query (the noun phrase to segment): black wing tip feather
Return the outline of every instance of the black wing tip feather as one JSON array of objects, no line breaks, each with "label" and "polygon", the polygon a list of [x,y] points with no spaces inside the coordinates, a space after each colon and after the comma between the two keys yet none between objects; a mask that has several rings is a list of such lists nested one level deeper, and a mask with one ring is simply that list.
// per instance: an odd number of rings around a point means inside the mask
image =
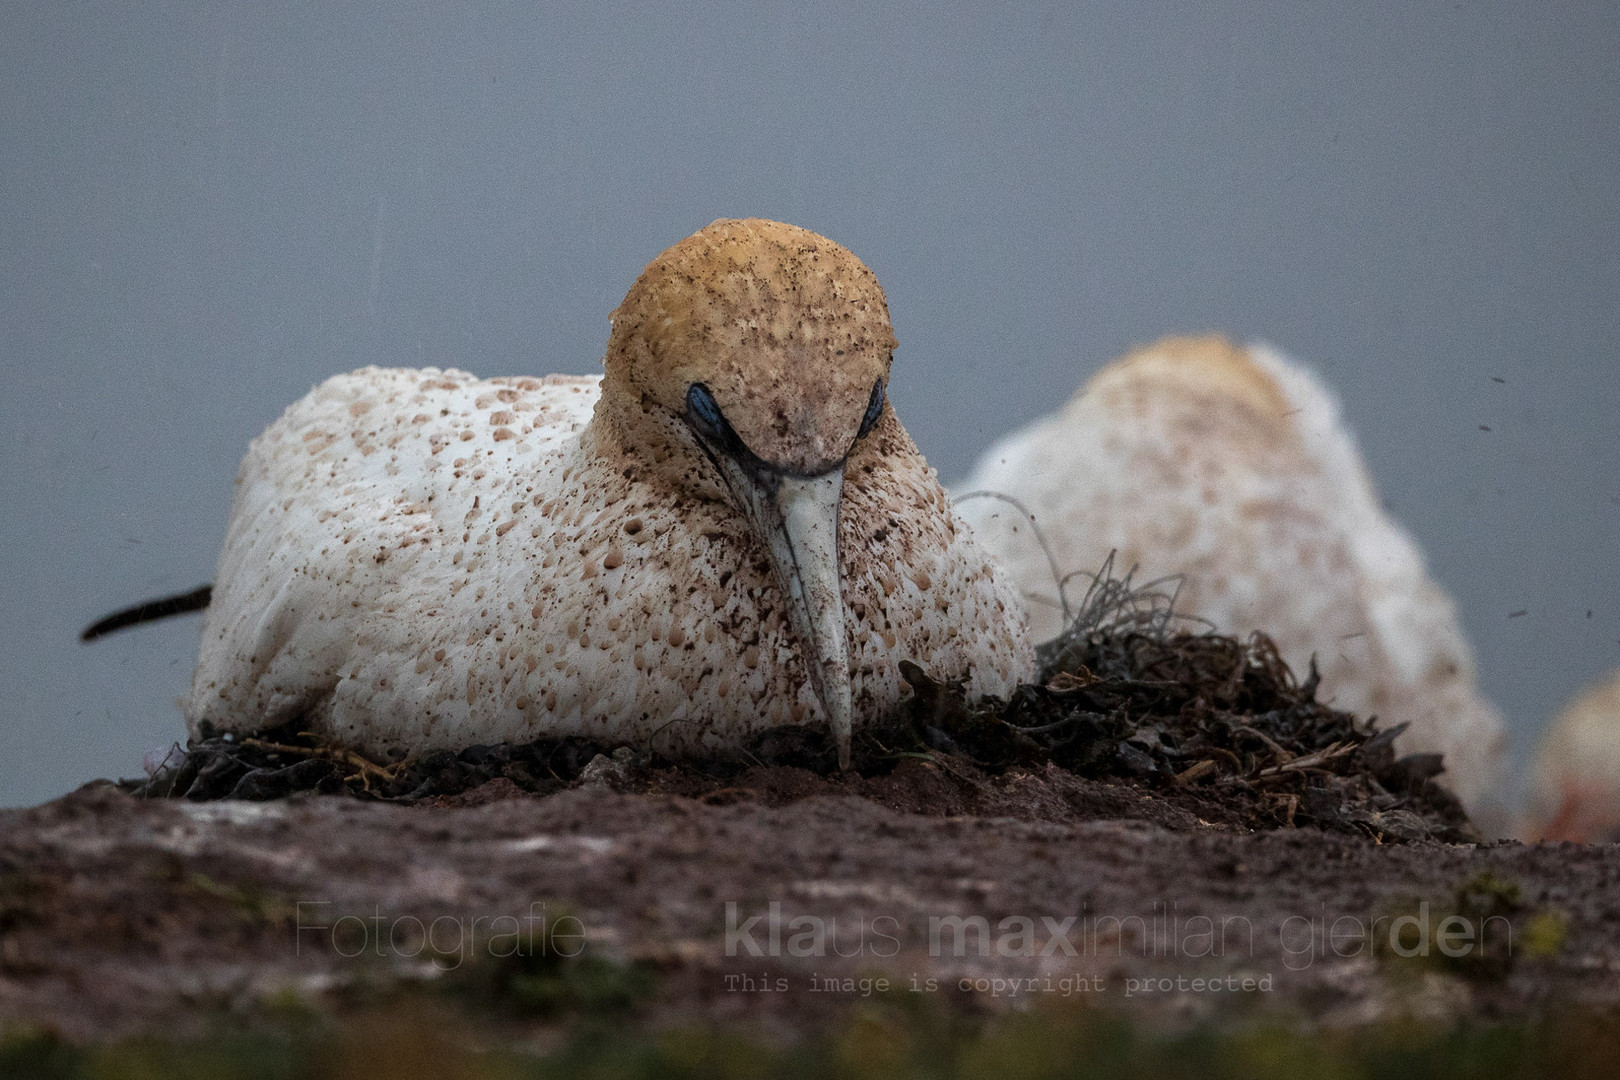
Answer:
[{"label": "black wing tip feather", "polygon": [[97,621],[82,631],[79,639],[83,642],[89,642],[124,628],[177,615],[202,610],[211,602],[212,584],[186,592],[147,601],[113,613]]}]

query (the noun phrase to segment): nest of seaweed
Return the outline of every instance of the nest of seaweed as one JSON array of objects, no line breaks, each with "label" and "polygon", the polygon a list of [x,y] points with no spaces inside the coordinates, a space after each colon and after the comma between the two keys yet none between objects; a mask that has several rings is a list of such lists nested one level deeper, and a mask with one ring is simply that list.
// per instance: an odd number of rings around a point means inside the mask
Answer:
[{"label": "nest of seaweed", "polygon": [[[1194,630],[1157,583],[1139,588],[1104,565],[1064,634],[1040,649],[1040,676],[1005,700],[968,701],[962,686],[934,680],[915,663],[900,663],[913,696],[898,714],[855,733],[852,779],[883,776],[910,758],[935,762],[966,784],[1053,767],[1248,828],[1315,827],[1393,841],[1478,839],[1456,799],[1434,781],[1444,768],[1439,755],[1396,756],[1395,741],[1405,725],[1386,729],[1317,701],[1315,667],[1301,683],[1263,633],[1243,639]],[[837,782],[836,760],[825,727],[771,728],[725,759],[669,761],[646,748],[609,746],[574,737],[436,751],[386,762],[322,744],[293,725],[246,738],[209,734],[174,749],[147,780],[121,782],[122,789],[146,797],[270,799],[308,791],[408,803],[455,796],[499,779],[537,796],[606,777],[619,789],[648,789],[648,777],[679,773],[684,783],[652,785],[661,790],[724,790],[744,770],[800,768]]]}]

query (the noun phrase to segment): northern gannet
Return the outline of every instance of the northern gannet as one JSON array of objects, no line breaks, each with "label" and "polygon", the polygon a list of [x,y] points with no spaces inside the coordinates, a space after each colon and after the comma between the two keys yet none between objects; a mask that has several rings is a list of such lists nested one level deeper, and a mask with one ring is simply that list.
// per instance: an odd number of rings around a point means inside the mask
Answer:
[{"label": "northern gannet", "polygon": [[[1474,664],[1448,595],[1428,576],[1416,542],[1386,513],[1334,399],[1308,372],[1266,347],[1239,348],[1219,337],[1165,339],[1103,368],[1064,408],[1003,439],[985,453],[958,492],[990,491],[1013,497],[1032,514],[1062,574],[1095,572],[1114,551],[1118,568],[1138,567],[1136,581],[1180,574],[1177,610],[1209,620],[1223,633],[1268,632],[1293,670],[1304,673],[1314,655],[1322,676],[1320,695],[1340,709],[1410,727],[1398,744],[1403,752],[1443,752],[1448,783],[1484,829],[1501,828],[1505,741],[1502,719],[1476,688]],[[1038,641],[1058,634],[1063,616],[1050,562],[1022,514],[1000,500],[970,499],[957,503],[978,537],[1011,571],[1030,605],[1032,632]]]},{"label": "northern gannet", "polygon": [[191,729],[246,733],[294,721],[334,743],[378,754],[574,734],[685,755],[725,750],[765,727],[825,720],[847,765],[852,727],[902,701],[899,660],[913,659],[941,680],[965,680],[971,695],[1006,694],[1034,668],[1018,592],[966,529],[885,397],[895,343],[883,290],[870,270],[842,246],[801,228],[763,220],[720,220],[674,245],[648,265],[613,316],[602,377],[480,378],[456,370],[367,368],[324,381],[254,440],[242,464],[185,714]]},{"label": "northern gannet", "polygon": [[1620,842],[1620,672],[1590,688],[1565,709],[1543,735],[1531,772],[1529,819],[1526,832],[1530,839],[1564,840],[1586,842]]}]

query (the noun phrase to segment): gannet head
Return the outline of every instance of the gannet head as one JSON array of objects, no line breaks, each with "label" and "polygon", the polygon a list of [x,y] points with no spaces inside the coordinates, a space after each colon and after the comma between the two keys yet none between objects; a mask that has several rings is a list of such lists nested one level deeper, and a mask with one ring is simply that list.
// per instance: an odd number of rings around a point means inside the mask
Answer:
[{"label": "gannet head", "polygon": [[840,766],[849,764],[852,698],[837,536],[842,486],[847,462],[870,450],[866,436],[893,420],[884,394],[895,342],[883,293],[873,273],[845,248],[808,230],[781,223],[752,219],[718,221],[668,249],[647,266],[615,313],[605,361],[602,407],[616,418],[626,449],[682,490],[730,500],[770,553],[815,690],[837,740]]}]

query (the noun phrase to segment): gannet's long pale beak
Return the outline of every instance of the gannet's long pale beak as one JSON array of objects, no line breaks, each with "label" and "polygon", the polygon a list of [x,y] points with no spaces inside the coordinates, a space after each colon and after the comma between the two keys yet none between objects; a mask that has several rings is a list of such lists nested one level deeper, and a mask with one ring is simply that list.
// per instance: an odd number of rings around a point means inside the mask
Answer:
[{"label": "gannet's long pale beak", "polygon": [[811,477],[756,472],[727,457],[718,458],[729,485],[758,534],[766,541],[782,587],[788,599],[793,628],[803,648],[811,682],[835,738],[840,769],[849,768],[852,731],[852,692],[837,538],[844,468],[842,463],[827,472]]}]

